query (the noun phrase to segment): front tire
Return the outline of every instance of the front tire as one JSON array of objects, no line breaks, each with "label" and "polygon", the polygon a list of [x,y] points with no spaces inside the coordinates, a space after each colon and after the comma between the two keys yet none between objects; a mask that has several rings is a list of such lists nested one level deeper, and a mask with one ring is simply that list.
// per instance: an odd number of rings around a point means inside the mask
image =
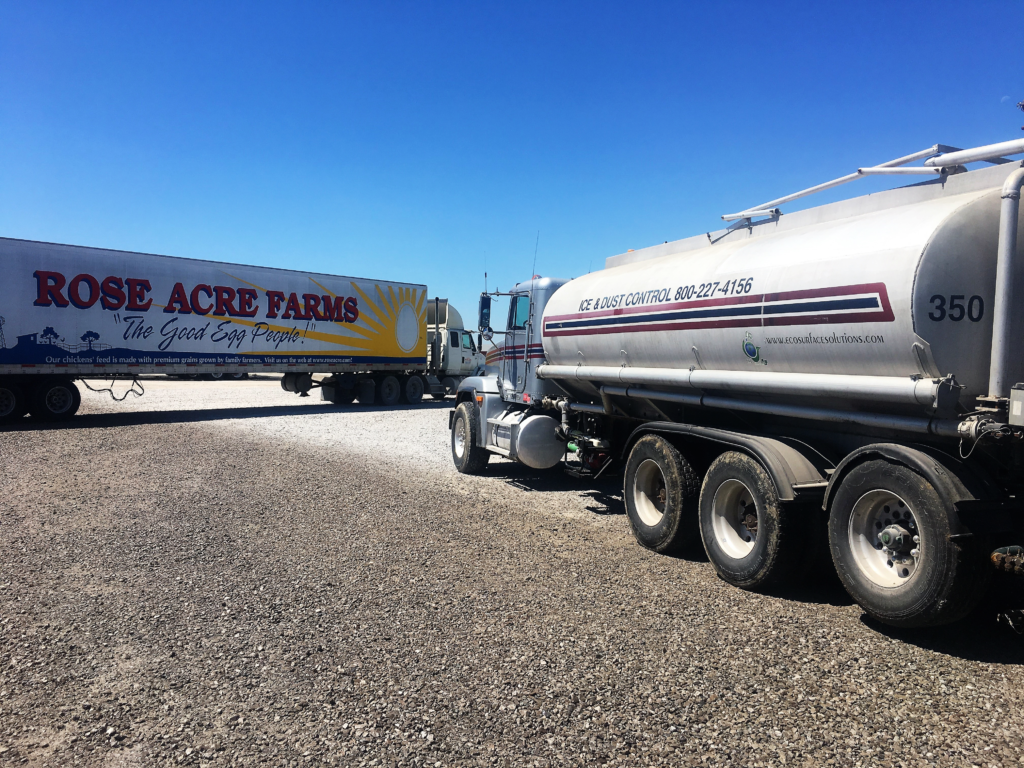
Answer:
[{"label": "front tire", "polygon": [[809,558],[810,554],[800,552],[800,529],[781,506],[772,478],[757,461],[740,452],[727,452],[718,457],[708,470],[700,494],[700,531],[706,553],[720,578],[732,585],[749,590],[765,589],[786,582],[800,562],[799,558]]},{"label": "front tire", "polygon": [[907,467],[877,459],[851,469],[836,492],[829,519],[829,541],[835,567],[847,591],[866,612],[878,621],[898,627],[935,626],[950,623],[966,616],[982,596],[990,569],[973,538],[951,541],[949,536],[957,530],[953,503],[923,477]]},{"label": "front tire", "polygon": [[663,554],[680,551],[696,540],[698,534],[697,519],[697,504],[700,486],[700,479],[686,460],[672,444],[659,435],[644,435],[635,444],[627,461],[624,483],[624,496],[630,529],[637,540],[644,547]]},{"label": "front tire", "polygon": [[479,413],[474,403],[464,402],[457,407],[452,425],[451,436],[451,445],[453,461],[458,471],[463,474],[480,474],[488,463],[491,454],[478,444]]},{"label": "front tire", "polygon": [[52,422],[65,421],[73,417],[80,407],[81,401],[80,391],[71,379],[54,379],[38,383],[29,401],[29,411],[36,420]]}]

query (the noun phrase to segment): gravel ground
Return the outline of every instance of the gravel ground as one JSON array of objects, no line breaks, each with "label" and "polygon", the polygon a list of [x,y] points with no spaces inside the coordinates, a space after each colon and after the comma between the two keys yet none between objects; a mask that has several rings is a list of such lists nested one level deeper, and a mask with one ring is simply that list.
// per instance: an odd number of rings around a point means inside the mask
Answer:
[{"label": "gravel ground", "polygon": [[495,460],[484,477],[459,477],[448,456],[447,403],[387,411],[298,400],[271,381],[204,383],[149,381],[145,398],[116,405],[88,392],[74,427],[0,431],[0,764],[44,766],[217,765],[473,766],[648,765],[1016,765],[1024,762],[1024,643],[987,611],[944,631],[901,633],[870,623],[828,576],[784,594],[755,596],[727,586],[698,557],[672,559],[641,550],[628,533],[616,480],[588,488],[556,472],[536,473]]}]

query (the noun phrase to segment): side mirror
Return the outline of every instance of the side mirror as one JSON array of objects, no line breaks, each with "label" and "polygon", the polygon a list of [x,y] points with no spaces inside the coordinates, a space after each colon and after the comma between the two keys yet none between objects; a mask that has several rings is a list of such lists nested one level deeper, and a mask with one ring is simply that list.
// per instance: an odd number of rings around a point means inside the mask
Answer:
[{"label": "side mirror", "polygon": [[[491,341],[493,337],[493,330],[489,327],[485,327],[482,332],[481,335],[484,340]],[[482,342],[481,344],[481,352],[482,350]]]},{"label": "side mirror", "polygon": [[482,333],[478,333],[476,342],[477,352],[483,352],[483,342]]},{"label": "side mirror", "polygon": [[491,302],[491,297],[482,293],[479,300],[478,323],[478,330],[482,331],[490,328]]}]

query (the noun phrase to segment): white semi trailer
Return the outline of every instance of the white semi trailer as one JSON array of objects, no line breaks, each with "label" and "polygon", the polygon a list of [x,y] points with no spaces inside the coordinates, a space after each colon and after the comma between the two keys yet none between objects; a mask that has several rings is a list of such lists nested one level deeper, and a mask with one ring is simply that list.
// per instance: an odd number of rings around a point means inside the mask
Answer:
[{"label": "white semi trailer", "polygon": [[[428,393],[439,399],[453,393],[459,381],[483,363],[478,341],[464,330],[461,316],[445,300],[428,298],[426,286],[39,242],[0,238],[0,424],[15,422],[28,412],[39,420],[58,421],[73,417],[82,399],[74,381],[153,374],[186,375],[260,373],[282,373],[282,388],[303,395],[320,386],[322,398],[337,403],[417,404]],[[313,374],[328,375],[315,383]]]},{"label": "white semi trailer", "polygon": [[[494,454],[540,469],[563,463],[578,476],[598,476],[613,467],[624,474],[624,502],[631,529],[641,544],[660,553],[676,550],[700,539],[719,576],[742,589],[765,589],[814,567],[815,531],[827,536],[835,568],[848,591],[870,615],[896,626],[944,624],[964,616],[978,600],[994,564],[1021,572],[1020,549],[999,549],[1024,540],[1024,356],[1015,348],[1024,338],[1024,256],[1018,238],[1024,167],[1004,156],[1024,152],[1024,140],[967,150],[936,146],[731,215],[729,228],[608,258],[605,269],[573,280],[533,279],[512,289],[504,343],[488,357],[488,374],[463,380],[450,419],[452,458],[460,472],[481,473]],[[896,173],[932,177],[918,184],[781,216],[779,206],[797,198],[866,175]],[[491,294],[481,296],[480,328],[489,336]],[[993,166],[967,172],[964,164],[986,160]]]}]

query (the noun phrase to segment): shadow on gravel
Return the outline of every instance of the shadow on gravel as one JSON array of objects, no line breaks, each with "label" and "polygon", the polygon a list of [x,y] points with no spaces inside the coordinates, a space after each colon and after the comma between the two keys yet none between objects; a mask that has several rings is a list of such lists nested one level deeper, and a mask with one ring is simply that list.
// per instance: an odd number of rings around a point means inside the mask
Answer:
[{"label": "shadow on gravel", "polygon": [[864,625],[881,634],[908,644],[960,659],[980,662],[1024,666],[1024,638],[1000,620],[997,613],[987,611],[980,614],[976,612],[966,619],[950,626],[927,629],[898,629],[877,622],[865,614],[860,618]]},{"label": "shadow on gravel", "polygon": [[553,493],[560,492],[576,492],[583,496],[590,497],[594,503],[585,507],[588,511],[600,515],[624,515],[625,511],[622,502],[621,479],[614,476],[596,480],[574,478],[557,467],[547,470],[535,470],[518,463],[504,462],[499,464],[491,464],[486,472],[488,476],[504,480],[506,484],[527,492]]},{"label": "shadow on gravel", "polygon": [[362,406],[357,404],[341,407],[322,402],[293,405],[282,405],[162,411],[136,411],[96,414],[78,414],[71,421],[60,423],[39,422],[28,418],[0,429],[0,433],[16,431],[67,430],[162,424],[206,422],[233,419],[246,419],[314,415],[393,411],[424,410],[442,410],[451,408],[451,403],[442,402],[426,402],[415,406],[407,405],[389,406],[378,405]]}]

